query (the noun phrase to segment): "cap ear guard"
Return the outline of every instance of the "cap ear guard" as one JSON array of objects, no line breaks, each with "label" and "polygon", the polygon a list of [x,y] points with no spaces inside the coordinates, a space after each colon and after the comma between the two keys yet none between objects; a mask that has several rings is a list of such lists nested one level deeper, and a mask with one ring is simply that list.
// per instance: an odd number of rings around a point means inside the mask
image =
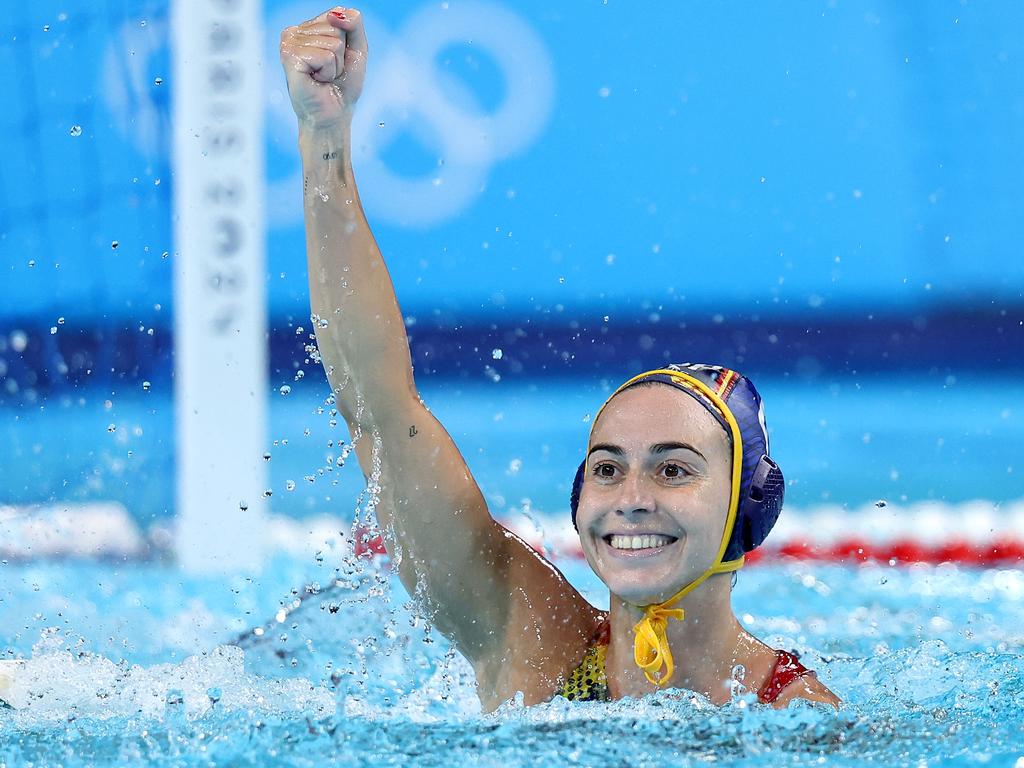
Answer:
[{"label": "cap ear guard", "polygon": [[784,500],[785,484],[783,473],[777,464],[767,455],[762,455],[754,469],[747,491],[741,501],[732,537],[725,555],[726,560],[737,558],[759,546],[765,539],[780,515]]}]

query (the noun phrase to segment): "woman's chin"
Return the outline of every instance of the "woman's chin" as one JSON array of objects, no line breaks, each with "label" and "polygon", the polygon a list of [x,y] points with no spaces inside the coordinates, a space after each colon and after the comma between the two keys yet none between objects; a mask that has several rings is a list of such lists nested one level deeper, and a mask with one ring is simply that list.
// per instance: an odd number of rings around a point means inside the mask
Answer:
[{"label": "woman's chin", "polygon": [[625,574],[607,573],[602,575],[602,579],[614,597],[633,606],[643,607],[663,601],[673,594],[672,587],[673,582],[662,578],[658,579],[642,578],[635,574]]},{"label": "woman's chin", "polygon": [[660,574],[623,573],[614,569],[604,568],[598,575],[615,598],[633,606],[642,607],[661,603],[670,599],[686,586],[699,577],[701,573],[683,574],[678,573]]}]

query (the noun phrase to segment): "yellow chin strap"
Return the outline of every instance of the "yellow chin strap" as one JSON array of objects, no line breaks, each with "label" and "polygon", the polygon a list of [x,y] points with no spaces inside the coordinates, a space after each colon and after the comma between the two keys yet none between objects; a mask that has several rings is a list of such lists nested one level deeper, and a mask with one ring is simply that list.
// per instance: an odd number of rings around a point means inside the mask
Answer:
[{"label": "yellow chin strap", "polygon": [[670,377],[677,386],[689,390],[718,411],[729,426],[732,448],[732,476],[730,502],[723,534],[715,560],[705,572],[664,602],[647,606],[642,620],[634,626],[634,660],[652,684],[665,685],[674,675],[674,663],[667,637],[668,619],[682,620],[686,617],[683,608],[670,608],[713,575],[736,571],[744,565],[745,557],[723,562],[723,558],[732,535],[739,506],[742,468],[742,439],[739,424],[721,396],[738,374],[730,370],[716,392],[700,380],[683,372],[666,369],[655,369],[636,376],[624,383],[605,401],[594,420],[595,425],[601,413],[613,397],[628,387],[649,376],[660,374]]}]

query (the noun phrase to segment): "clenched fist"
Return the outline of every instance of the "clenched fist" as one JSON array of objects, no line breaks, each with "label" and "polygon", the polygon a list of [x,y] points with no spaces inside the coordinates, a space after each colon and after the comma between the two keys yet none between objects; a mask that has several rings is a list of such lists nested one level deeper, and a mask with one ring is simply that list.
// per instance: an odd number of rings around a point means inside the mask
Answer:
[{"label": "clenched fist", "polygon": [[302,125],[311,128],[327,128],[348,122],[363,86],[368,48],[361,16],[358,10],[337,7],[299,25],[286,28],[281,34],[280,57],[284,68],[293,109]]}]

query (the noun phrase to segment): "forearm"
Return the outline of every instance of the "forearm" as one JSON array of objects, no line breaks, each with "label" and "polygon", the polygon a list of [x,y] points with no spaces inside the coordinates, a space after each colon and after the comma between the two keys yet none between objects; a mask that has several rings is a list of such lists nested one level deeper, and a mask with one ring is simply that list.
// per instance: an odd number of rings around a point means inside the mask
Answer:
[{"label": "forearm", "polygon": [[340,409],[349,422],[379,424],[399,403],[415,396],[408,339],[390,276],[368,224],[360,202],[351,165],[349,123],[330,130],[300,128],[299,142],[303,168],[308,267],[312,314],[319,351]]}]

